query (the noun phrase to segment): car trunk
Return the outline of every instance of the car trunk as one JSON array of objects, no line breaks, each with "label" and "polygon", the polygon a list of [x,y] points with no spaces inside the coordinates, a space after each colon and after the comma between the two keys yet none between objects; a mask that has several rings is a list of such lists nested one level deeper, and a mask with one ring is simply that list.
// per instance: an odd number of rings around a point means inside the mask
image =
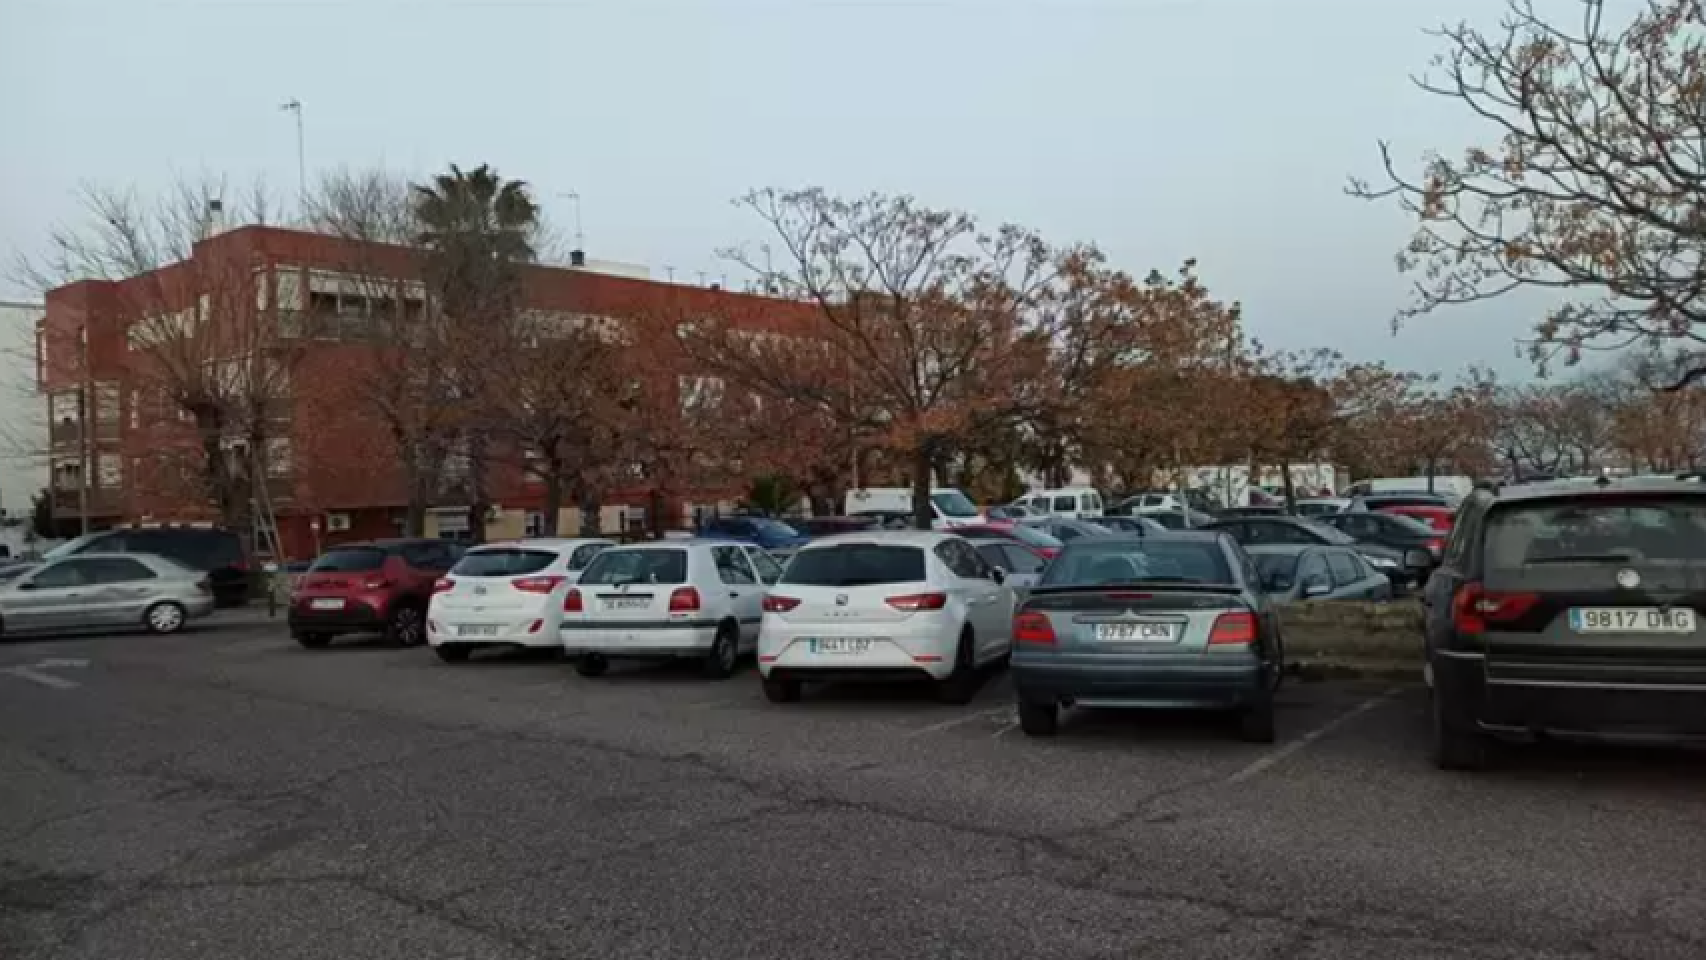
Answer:
[{"label": "car trunk", "polygon": [[789,625],[810,625],[831,624],[845,626],[864,624],[891,624],[905,621],[917,614],[918,604],[913,598],[933,591],[927,582],[915,581],[840,587],[812,586],[797,584],[782,584],[775,588],[775,594],[799,601],[791,608],[783,611],[774,603],[767,609]]},{"label": "car trunk", "polygon": [[579,598],[582,616],[591,621],[638,622],[667,620],[672,614],[684,614],[699,611],[702,600],[696,589],[688,585],[688,552],[681,549],[617,549],[602,552],[586,569],[574,590]]},{"label": "car trunk", "polygon": [[442,581],[437,597],[438,608],[447,618],[488,620],[501,622],[537,613],[553,592],[568,579],[559,571],[549,570],[560,558],[551,551],[516,549],[471,550]]},{"label": "car trunk", "polygon": [[1128,657],[1135,654],[1175,655],[1206,652],[1217,622],[1223,615],[1249,612],[1236,587],[1180,587],[1158,585],[1094,589],[1034,590],[1025,604],[1024,612],[1045,614],[1053,628],[1058,652],[1075,655]]},{"label": "car trunk", "polygon": [[1632,670],[1651,680],[1706,684],[1706,564],[1636,562],[1626,563],[1543,564],[1488,573],[1479,599],[1458,600],[1460,607],[1473,602],[1483,610],[1489,675],[1532,675],[1559,680],[1588,679],[1607,668],[1622,675]]}]

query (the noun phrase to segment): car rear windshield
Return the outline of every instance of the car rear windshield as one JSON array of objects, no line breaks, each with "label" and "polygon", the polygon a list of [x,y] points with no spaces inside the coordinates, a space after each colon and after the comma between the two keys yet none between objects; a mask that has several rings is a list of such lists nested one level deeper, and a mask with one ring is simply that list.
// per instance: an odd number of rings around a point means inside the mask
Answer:
[{"label": "car rear windshield", "polygon": [[1090,586],[1137,582],[1171,582],[1213,584],[1228,584],[1234,582],[1222,548],[1212,541],[1165,541],[1149,540],[1106,543],[1079,540],[1070,546],[1047,568],[1040,586]]},{"label": "car rear windshield", "polygon": [[978,517],[978,510],[975,504],[961,492],[956,490],[933,492],[931,499],[937,509],[943,516],[957,518]]},{"label": "car rear windshield", "polygon": [[926,579],[926,566],[923,550],[917,547],[879,544],[846,544],[805,550],[796,554],[785,570],[781,583],[804,586],[847,587],[881,584],[918,582]]},{"label": "car rear windshield", "polygon": [[451,574],[474,577],[499,577],[529,574],[544,570],[559,558],[557,554],[547,551],[512,548],[479,549],[468,552],[451,570]]},{"label": "car rear windshield", "polygon": [[1494,509],[1488,517],[1484,552],[1484,564],[1490,569],[1510,570],[1529,564],[1604,563],[1640,563],[1645,562],[1706,564],[1706,498],[1625,498],[1595,497],[1570,500],[1518,503]]},{"label": "car rear windshield", "polygon": [[1063,546],[1063,541],[1041,530],[1026,526],[1016,525],[1011,530],[1012,535],[1022,542],[1032,547],[1057,550]]},{"label": "car rear windshield", "polygon": [[1300,554],[1292,553],[1253,553],[1251,557],[1264,589],[1281,590],[1289,588],[1295,581],[1295,575],[1300,559]]},{"label": "car rear windshield", "polygon": [[679,584],[687,581],[688,553],[681,549],[624,549],[616,548],[603,551],[587,566],[580,580],[582,584],[594,585],[647,584]]},{"label": "car rear windshield", "polygon": [[367,572],[379,570],[384,566],[386,552],[378,548],[366,547],[354,547],[333,549],[319,557],[310,568],[311,573],[328,573]]}]

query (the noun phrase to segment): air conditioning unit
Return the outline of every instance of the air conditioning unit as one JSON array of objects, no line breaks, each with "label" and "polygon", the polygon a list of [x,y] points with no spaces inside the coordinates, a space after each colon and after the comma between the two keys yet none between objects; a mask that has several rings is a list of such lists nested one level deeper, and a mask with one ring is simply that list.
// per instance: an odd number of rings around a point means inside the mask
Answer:
[{"label": "air conditioning unit", "polygon": [[346,513],[334,513],[326,514],[326,531],[331,532],[346,532],[350,530],[350,516]]}]

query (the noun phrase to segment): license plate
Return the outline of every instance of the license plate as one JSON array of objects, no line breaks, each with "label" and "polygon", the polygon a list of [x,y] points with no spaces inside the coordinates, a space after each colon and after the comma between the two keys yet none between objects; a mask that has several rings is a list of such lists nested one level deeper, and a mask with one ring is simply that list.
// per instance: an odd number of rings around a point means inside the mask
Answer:
[{"label": "license plate", "polygon": [[1695,612],[1688,608],[1663,609],[1651,607],[1628,608],[1574,608],[1569,613],[1571,628],[1578,633],[1635,633],[1658,634],[1689,634],[1695,632]]},{"label": "license plate", "polygon": [[843,638],[818,638],[810,640],[810,648],[813,653],[843,655],[856,655],[868,652],[874,642],[874,638],[859,638],[845,637]]},{"label": "license plate", "polygon": [[1141,622],[1135,623],[1116,623],[1096,624],[1095,629],[1095,637],[1098,642],[1130,642],[1169,643],[1175,641],[1179,625],[1169,623]]},{"label": "license plate", "polygon": [[458,636],[495,636],[498,632],[498,627],[494,625],[463,625],[458,628]]},{"label": "license plate", "polygon": [[346,601],[342,598],[315,598],[310,601],[310,609],[323,610],[336,610],[343,609]]},{"label": "license plate", "polygon": [[616,610],[645,609],[650,606],[650,597],[621,597],[617,598],[610,598],[605,601],[607,609]]}]

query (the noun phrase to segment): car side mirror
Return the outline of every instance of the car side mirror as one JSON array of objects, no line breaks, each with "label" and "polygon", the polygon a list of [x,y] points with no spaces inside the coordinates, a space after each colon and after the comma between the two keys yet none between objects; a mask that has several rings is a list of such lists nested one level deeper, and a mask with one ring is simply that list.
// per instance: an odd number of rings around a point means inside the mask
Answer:
[{"label": "car side mirror", "polygon": [[1005,584],[1007,577],[1006,573],[1001,567],[992,567],[990,573],[990,578],[998,585]]},{"label": "car side mirror", "polygon": [[1324,596],[1332,592],[1332,584],[1320,579],[1312,579],[1304,583],[1302,595],[1306,598],[1312,598]]}]

